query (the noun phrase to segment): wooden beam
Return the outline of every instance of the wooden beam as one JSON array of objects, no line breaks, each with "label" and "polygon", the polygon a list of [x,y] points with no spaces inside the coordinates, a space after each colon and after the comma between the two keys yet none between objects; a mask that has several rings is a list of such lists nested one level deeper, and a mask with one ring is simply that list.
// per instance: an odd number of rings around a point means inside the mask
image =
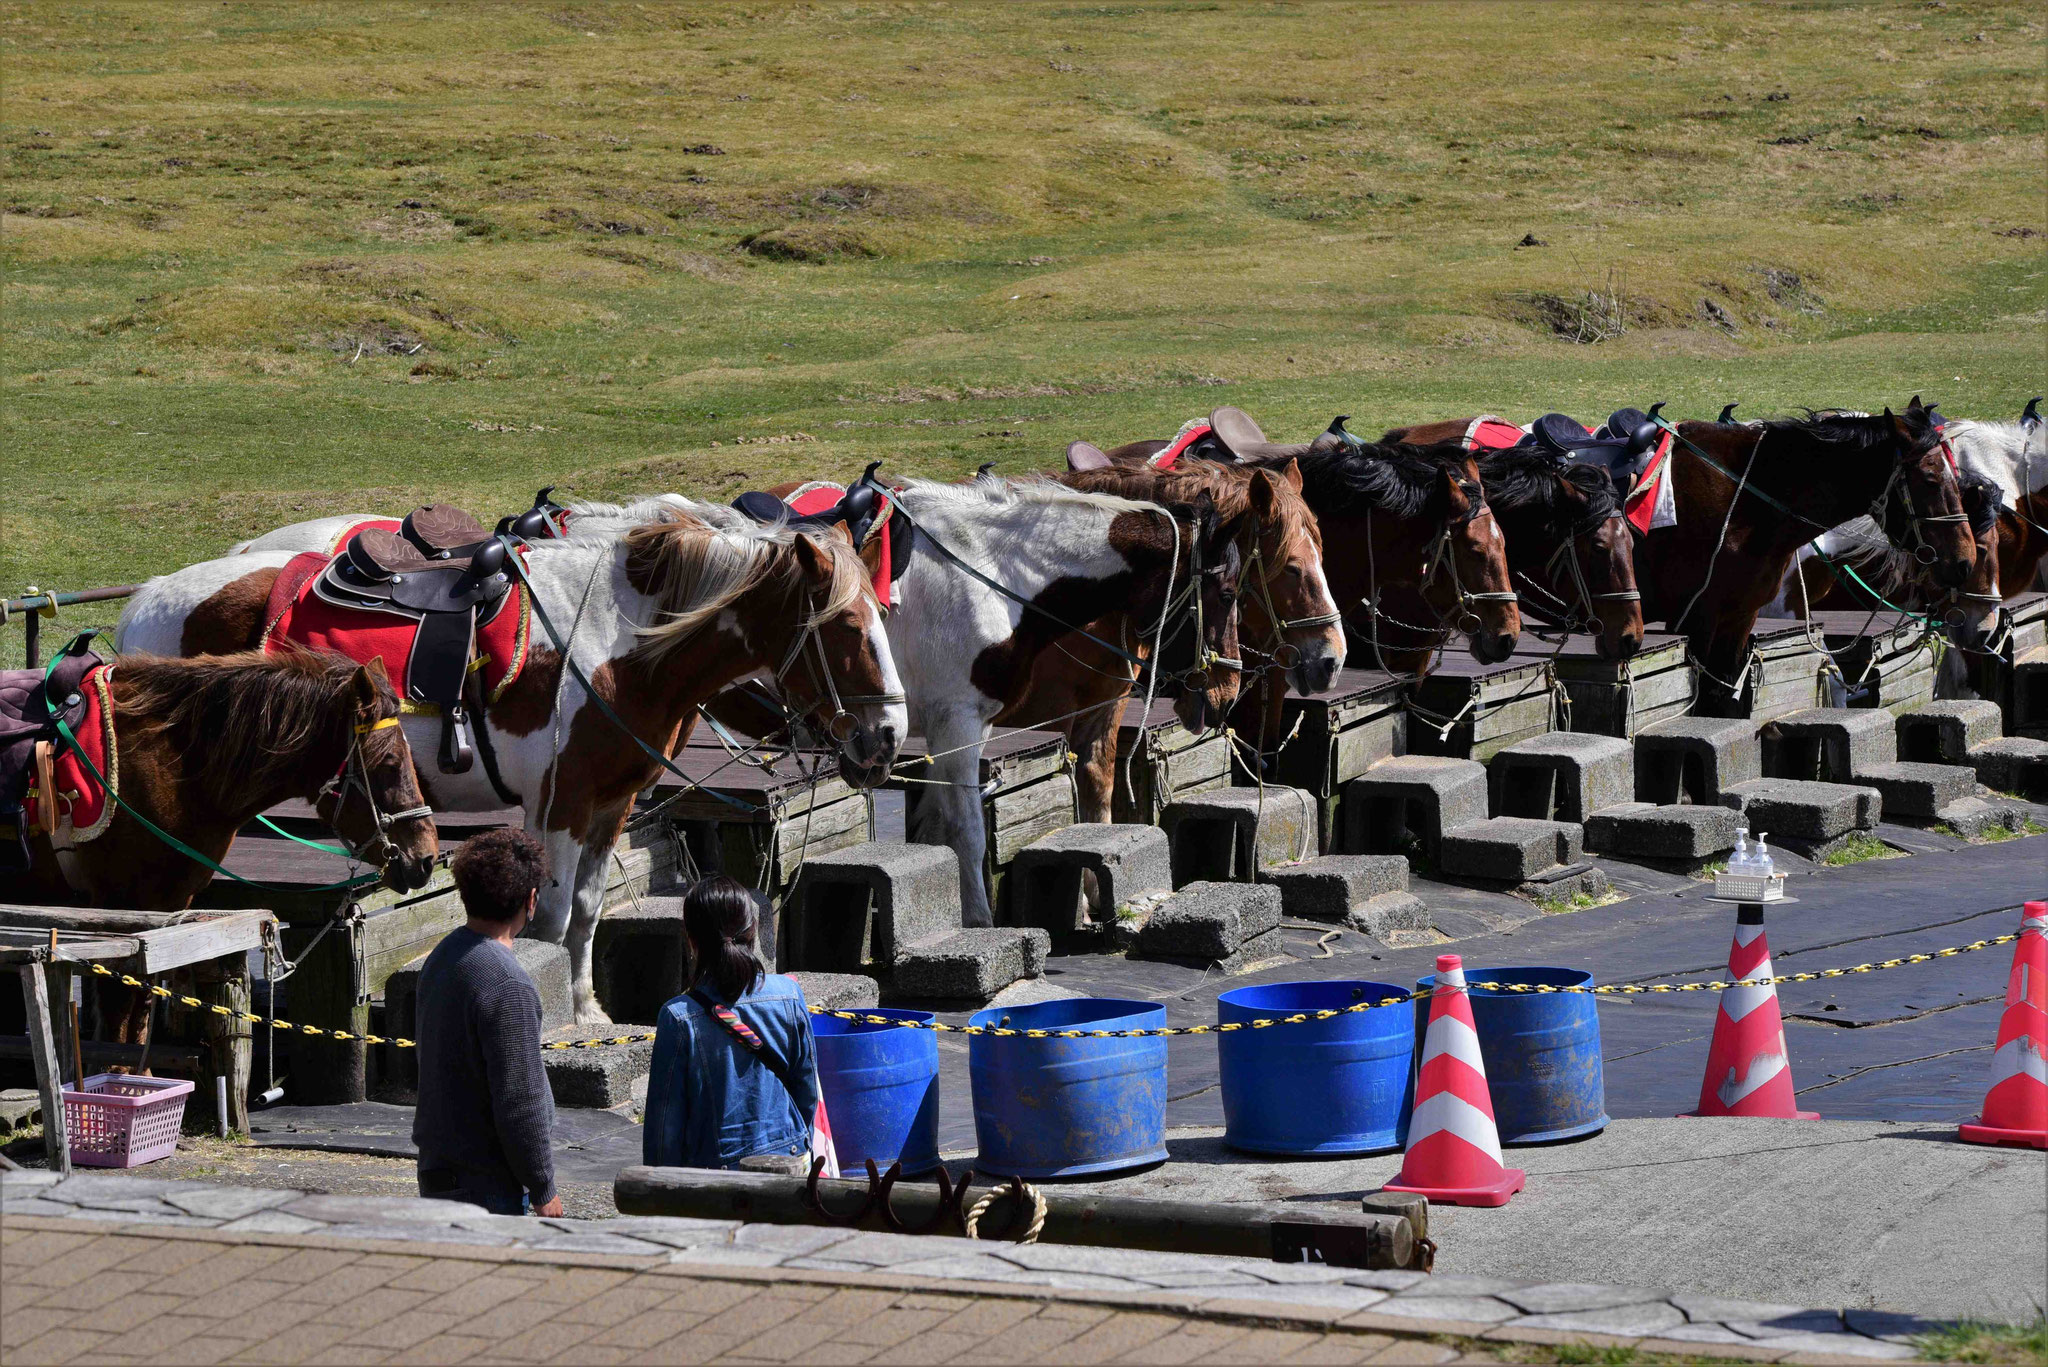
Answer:
[{"label": "wooden beam", "polygon": [[44,1121],[44,1143],[49,1169],[68,1176],[71,1170],[65,1107],[62,1095],[60,1054],[52,1024],[51,1004],[46,967],[30,963],[20,968],[28,1033]]},{"label": "wooden beam", "polygon": [[[154,976],[179,968],[261,948],[264,923],[274,919],[267,910],[257,909],[199,916],[127,911],[106,911],[0,904],[0,948],[18,938],[8,932],[36,927],[106,938],[62,944],[59,957],[77,959],[139,958],[139,963],[124,964],[123,969],[139,976]],[[124,943],[129,946],[116,953],[82,951],[77,945]]]}]

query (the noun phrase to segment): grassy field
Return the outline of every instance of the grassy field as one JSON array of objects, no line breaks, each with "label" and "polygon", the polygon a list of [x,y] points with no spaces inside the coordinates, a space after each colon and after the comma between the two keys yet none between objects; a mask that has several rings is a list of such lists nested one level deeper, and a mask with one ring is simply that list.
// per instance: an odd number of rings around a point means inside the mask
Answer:
[{"label": "grassy field", "polygon": [[1519,417],[1664,400],[1683,417],[1826,404],[1880,406],[1922,391],[1957,415],[2009,416],[2044,383],[2043,35],[2038,9],[1970,0],[1877,4],[597,4],[60,4],[3,6],[6,509],[0,528],[0,589],[119,583],[214,554],[235,539],[305,515],[452,499],[491,519],[548,482],[591,498],[663,488],[722,498],[782,475],[848,475],[873,458],[907,474],[1046,468],[1069,440],[1162,435],[1220,402],[1248,408],[1277,436],[1300,437],[1346,411],[1359,431],[1488,409]]}]

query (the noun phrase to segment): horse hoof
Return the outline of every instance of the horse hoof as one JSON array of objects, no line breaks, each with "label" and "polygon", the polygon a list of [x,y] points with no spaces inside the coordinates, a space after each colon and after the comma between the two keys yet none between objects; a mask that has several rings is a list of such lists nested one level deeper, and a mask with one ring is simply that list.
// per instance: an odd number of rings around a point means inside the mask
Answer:
[{"label": "horse hoof", "polygon": [[597,1006],[594,1005],[577,1009],[576,1024],[581,1026],[608,1025],[614,1023],[607,1013]]}]

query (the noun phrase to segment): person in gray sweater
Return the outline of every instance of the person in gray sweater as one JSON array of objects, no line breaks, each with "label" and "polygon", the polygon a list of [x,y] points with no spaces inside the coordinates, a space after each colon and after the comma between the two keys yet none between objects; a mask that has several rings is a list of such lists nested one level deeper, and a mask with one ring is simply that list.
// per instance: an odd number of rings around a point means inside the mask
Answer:
[{"label": "person in gray sweater", "polygon": [[538,889],[550,876],[542,844],[524,830],[500,827],[465,843],[450,866],[468,921],[444,938],[428,957],[417,987],[418,1100],[413,1129],[421,1196],[469,1202],[497,1214],[561,1216],[552,1163],[553,1100],[539,1049],[542,1008],[539,993],[511,951],[511,943],[532,918]]}]

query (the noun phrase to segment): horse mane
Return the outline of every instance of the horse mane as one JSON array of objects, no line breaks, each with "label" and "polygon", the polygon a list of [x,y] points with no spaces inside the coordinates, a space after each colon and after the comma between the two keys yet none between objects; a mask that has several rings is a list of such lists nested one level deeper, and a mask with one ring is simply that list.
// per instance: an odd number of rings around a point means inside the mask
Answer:
[{"label": "horse mane", "polygon": [[[1117,465],[1102,469],[1071,472],[1059,481],[1069,488],[1124,497],[1140,496],[1161,504],[1192,503],[1202,492],[1210,494],[1219,517],[1226,522],[1244,514],[1250,506],[1249,471],[1242,466],[1229,466],[1207,461],[1187,461],[1168,471],[1149,466]],[[1284,497],[1301,498],[1285,480],[1275,479]]]},{"label": "horse mane", "polygon": [[1559,479],[1573,486],[1587,499],[1588,507],[1584,516],[1573,512],[1572,521],[1606,518],[1618,508],[1618,497],[1611,478],[1602,467],[1581,463],[1559,464],[1551,455],[1536,448],[1516,446],[1477,453],[1477,460],[1489,503],[1501,508],[1541,507],[1557,518],[1564,514]]},{"label": "horse mane", "polygon": [[[338,754],[346,752],[355,718],[354,682],[359,665],[337,653],[291,648],[273,653],[256,650],[223,656],[180,658],[125,653],[116,661],[120,727],[142,725],[183,731],[198,741],[186,749],[198,772],[188,776],[218,805],[233,809],[250,795],[300,778],[308,749],[325,745]],[[398,714],[399,702],[387,679],[372,671],[379,693],[379,717]]]},{"label": "horse mane", "polygon": [[1322,508],[1357,513],[1380,509],[1400,519],[1422,517],[1445,469],[1468,459],[1470,454],[1459,441],[1422,445],[1406,443],[1362,443],[1356,447],[1342,445],[1312,449],[1297,456],[1239,462],[1251,468],[1277,466],[1289,459],[1298,460],[1309,502]]},{"label": "horse mane", "polygon": [[[1766,420],[1761,425],[1763,436],[1798,437],[1822,446],[1841,448],[1859,454],[1887,448],[1898,439],[1892,417],[1849,410],[1806,410],[1804,416]],[[1932,436],[1935,430],[1925,408],[1910,408],[1898,415],[1917,444]]]},{"label": "horse mane", "polygon": [[[549,539],[574,541],[579,537],[578,523],[596,520],[637,524],[656,522],[671,514],[696,515],[712,505],[700,504],[681,495],[664,493],[642,497],[623,504],[600,501],[575,502],[565,505],[571,515],[566,537]],[[581,534],[585,538],[611,536],[614,531],[592,530],[586,527]]]},{"label": "horse mane", "polygon": [[805,621],[812,626],[854,606],[864,597],[873,602],[873,583],[855,548],[839,537],[795,528],[785,522],[759,523],[737,510],[676,499],[675,503],[688,505],[687,513],[672,504],[660,520],[634,526],[623,535],[628,560],[659,605],[660,619],[638,630],[643,642],[635,649],[658,659],[680,648],[742,596],[773,579],[782,579],[795,591],[796,574],[793,548],[799,536],[806,537],[825,552],[833,573],[825,597]]}]

